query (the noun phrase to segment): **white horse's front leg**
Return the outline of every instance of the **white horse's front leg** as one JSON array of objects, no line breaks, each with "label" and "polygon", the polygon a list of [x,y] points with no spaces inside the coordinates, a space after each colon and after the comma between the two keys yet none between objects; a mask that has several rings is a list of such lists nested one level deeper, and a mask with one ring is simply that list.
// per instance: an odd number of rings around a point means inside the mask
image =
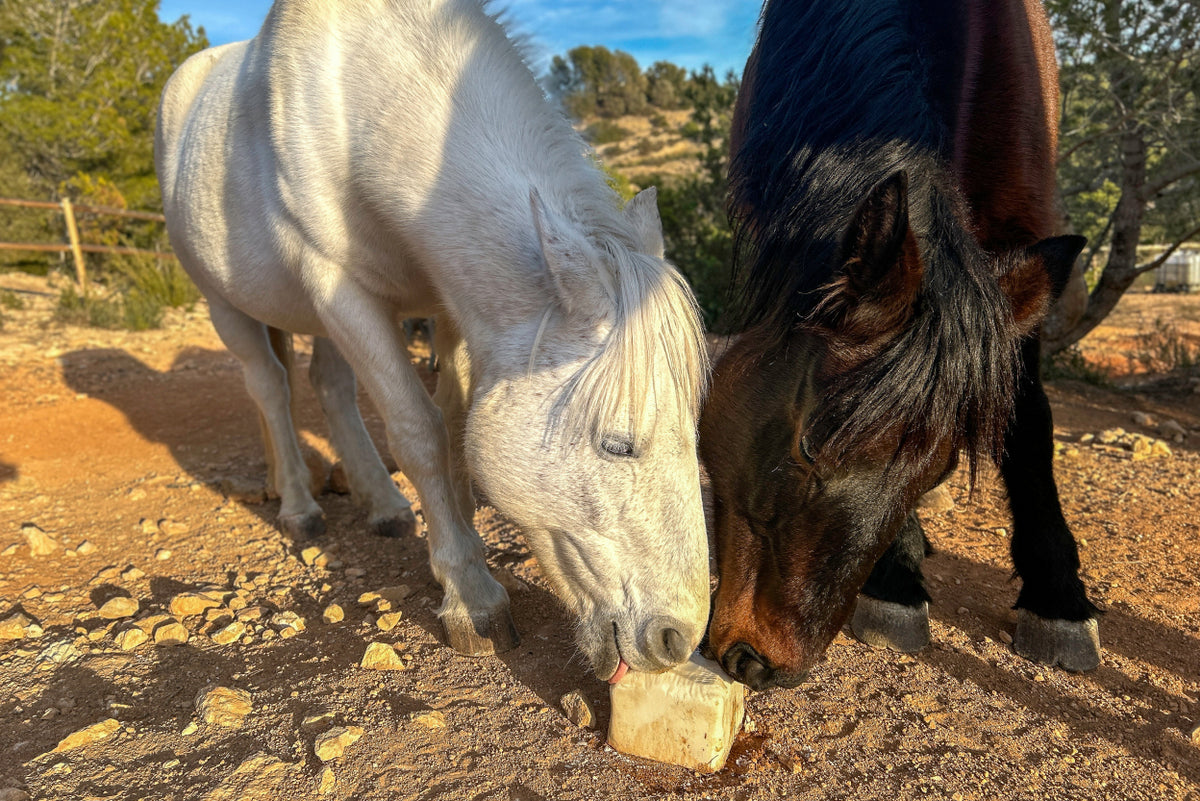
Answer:
[{"label": "white horse's front leg", "polygon": [[346,279],[329,288],[328,301],[319,311],[326,329],[365,386],[385,420],[390,450],[418,493],[427,525],[431,568],[446,593],[439,613],[450,644],[458,651],[474,655],[503,652],[520,642],[510,615],[508,594],[488,571],[483,546],[454,481],[448,435],[442,415],[425,390],[408,357],[403,338],[387,305]]},{"label": "white horse's front leg", "polygon": [[373,532],[381,536],[398,537],[415,532],[416,520],[409,501],[399,492],[383,464],[367,432],[358,409],[356,380],[352,369],[331,341],[323,337],[315,337],[309,375],[315,391],[329,423],[334,445],[343,463],[354,500],[367,506],[369,511],[369,523]]}]

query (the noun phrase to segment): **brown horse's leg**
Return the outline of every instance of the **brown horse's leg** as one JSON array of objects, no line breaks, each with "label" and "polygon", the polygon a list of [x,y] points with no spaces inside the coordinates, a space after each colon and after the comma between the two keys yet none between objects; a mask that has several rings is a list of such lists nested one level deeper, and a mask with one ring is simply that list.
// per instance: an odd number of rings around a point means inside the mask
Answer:
[{"label": "brown horse's leg", "polygon": [[1079,575],[1080,564],[1076,542],[1064,518],[1053,473],[1053,429],[1051,410],[1039,377],[1039,341],[1030,338],[1023,347],[1025,372],[1019,385],[1015,415],[1005,437],[1005,453],[1000,466],[1008,493],[1013,522],[1012,555],[1014,566],[1023,583],[1017,602],[1018,622],[1013,648],[1028,659],[1077,671],[1091,670],[1098,666],[1100,658],[1096,616],[1099,610],[1091,603]]},{"label": "brown horse's leg", "polygon": [[930,597],[925,589],[921,572],[921,564],[927,552],[927,541],[916,513],[910,512],[895,539],[874,567],[858,598],[851,622],[852,631],[857,639],[875,647],[885,647],[905,653],[914,653],[926,647],[930,640],[928,605]]}]

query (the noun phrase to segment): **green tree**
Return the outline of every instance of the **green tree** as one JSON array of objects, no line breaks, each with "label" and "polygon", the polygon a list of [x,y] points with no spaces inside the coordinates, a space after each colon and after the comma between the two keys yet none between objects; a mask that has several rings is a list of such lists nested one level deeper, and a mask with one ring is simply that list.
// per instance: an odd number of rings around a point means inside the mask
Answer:
[{"label": "green tree", "polygon": [[154,116],[162,86],[177,65],[208,43],[202,30],[194,31],[185,17],[169,25],[158,20],[158,0],[24,0],[0,4],[0,138],[10,143],[7,169],[23,171],[43,196],[53,195],[63,183],[81,174],[113,182],[132,207],[153,208],[160,205],[152,158]]},{"label": "green tree", "polygon": [[685,87],[687,80],[687,70],[668,61],[657,61],[645,71],[647,86],[647,99],[649,104],[656,108],[669,110],[683,108],[686,102]]},{"label": "green tree", "polygon": [[602,46],[580,46],[569,51],[566,59],[556,55],[552,60],[550,71],[546,81],[548,90],[562,101],[568,113],[578,119],[590,116],[612,117],[642,113],[646,108],[647,79],[632,55],[622,51],[610,51]]},{"label": "green tree", "polygon": [[[1200,5],[1179,0],[1048,0],[1060,61],[1063,118],[1058,177],[1069,224],[1090,239],[1089,263],[1106,247],[1107,258],[1093,269],[1093,285],[1081,318],[1045,345],[1050,353],[1077,342],[1103,320],[1138,276],[1156,267],[1179,245],[1200,233]],[[1169,246],[1162,257],[1139,264],[1136,247],[1148,240]]]}]

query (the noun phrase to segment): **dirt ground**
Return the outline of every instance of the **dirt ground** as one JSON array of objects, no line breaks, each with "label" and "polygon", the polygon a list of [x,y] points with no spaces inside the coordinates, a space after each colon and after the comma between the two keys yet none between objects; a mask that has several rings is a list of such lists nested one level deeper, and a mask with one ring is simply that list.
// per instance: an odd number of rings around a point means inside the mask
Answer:
[{"label": "dirt ground", "polygon": [[[42,279],[0,274],[0,286],[23,298],[24,310],[4,310],[0,355],[0,637],[0,680],[0,800],[201,799],[461,799],[511,801],[550,799],[1190,799],[1200,797],[1200,626],[1200,390],[1185,378],[1157,381],[1145,374],[1117,390],[1064,379],[1049,386],[1060,447],[1057,475],[1069,521],[1080,539],[1085,581],[1102,608],[1103,666],[1076,676],[1023,661],[1008,646],[1014,622],[1004,498],[996,478],[987,475],[969,499],[961,475],[951,481],[954,509],[924,516],[938,553],[927,561],[934,645],[915,657],[875,651],[841,634],[803,687],[747,696],[748,720],[724,771],[708,776],[620,755],[606,746],[607,691],[572,650],[570,621],[552,599],[519,532],[486,507],[476,517],[494,568],[510,589],[522,646],[499,657],[469,659],[445,647],[434,612],[440,597],[420,539],[376,540],[346,495],[324,493],[329,532],[314,542],[290,543],[271,525],[279,502],[262,498],[263,465],[256,420],[236,365],[211,330],[203,309],[169,314],[164,330],[131,334],[61,326],[51,319],[57,291]],[[1199,338],[1200,297],[1131,295],[1083,348],[1119,367],[1147,319],[1168,319]],[[228,726],[201,721],[194,701],[209,684],[245,691],[251,710]],[[365,591],[406,584],[399,623],[386,633],[357,601]],[[299,399],[305,439],[316,463],[330,456],[315,401],[308,391]],[[558,699],[575,688],[592,700],[599,719],[595,729],[579,728],[564,717]],[[374,671],[359,666],[369,642],[394,643],[406,670]],[[325,763],[314,752],[330,736],[359,732],[362,737]],[[105,620],[98,609],[116,596],[138,602],[133,616]],[[1142,446],[1130,434],[1166,441],[1170,455]],[[345,619],[326,624],[322,612],[335,602]],[[187,616],[185,599],[213,608]]]}]

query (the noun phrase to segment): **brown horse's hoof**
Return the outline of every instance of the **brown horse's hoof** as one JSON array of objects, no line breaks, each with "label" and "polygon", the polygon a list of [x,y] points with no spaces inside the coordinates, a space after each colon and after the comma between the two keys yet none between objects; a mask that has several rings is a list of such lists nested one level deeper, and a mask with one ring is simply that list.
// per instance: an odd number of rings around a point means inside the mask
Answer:
[{"label": "brown horse's hoof", "polygon": [[477,613],[473,615],[443,615],[441,620],[448,642],[457,651],[468,656],[483,656],[502,653],[514,648],[519,644],[520,638],[507,605],[492,613]]},{"label": "brown horse's hoof", "polygon": [[392,517],[371,521],[370,526],[371,533],[377,536],[388,538],[400,538],[415,535],[417,528],[417,523],[415,515],[410,508]]},{"label": "brown horse's hoof", "polygon": [[930,641],[930,632],[927,602],[918,607],[912,607],[882,600],[859,594],[851,622],[853,635],[862,642],[875,647],[886,648],[903,653],[915,653],[926,647]]},{"label": "brown horse's hoof", "polygon": [[304,540],[318,537],[325,533],[325,522],[323,513],[319,511],[313,513],[294,515],[281,515],[278,519],[279,529],[294,540]]},{"label": "brown horse's hoof", "polygon": [[1094,670],[1100,663],[1100,646],[1097,620],[1093,618],[1081,621],[1045,618],[1021,608],[1017,613],[1017,623],[1013,641],[1013,648],[1016,653],[1032,661],[1052,666],[1058,665],[1068,671],[1081,672]]}]

